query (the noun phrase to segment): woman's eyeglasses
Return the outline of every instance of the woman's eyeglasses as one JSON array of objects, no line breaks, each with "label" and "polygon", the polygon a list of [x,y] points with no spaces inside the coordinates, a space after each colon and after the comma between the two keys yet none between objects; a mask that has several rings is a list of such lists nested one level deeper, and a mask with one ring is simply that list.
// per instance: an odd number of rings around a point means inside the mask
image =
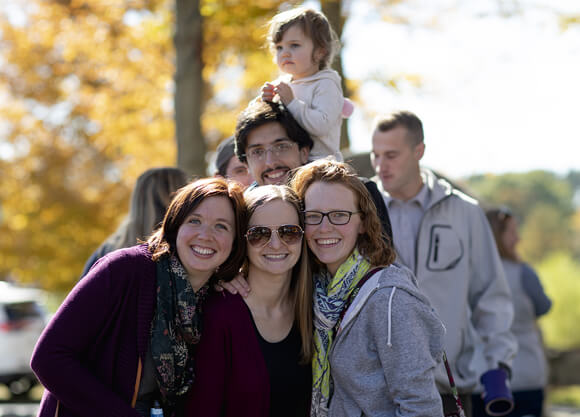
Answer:
[{"label": "woman's eyeglasses", "polygon": [[348,224],[353,214],[361,213],[361,211],[352,212],[345,210],[336,210],[327,212],[313,211],[303,211],[305,224],[310,225],[318,225],[322,223],[324,217],[326,216],[331,224],[338,225],[343,225]]},{"label": "woman's eyeglasses", "polygon": [[267,226],[254,226],[248,229],[245,236],[248,242],[251,246],[259,248],[264,246],[270,242],[273,233],[277,233],[279,239],[286,244],[289,245],[295,244],[301,240],[304,232],[300,226],[296,225],[282,225],[273,229]]}]

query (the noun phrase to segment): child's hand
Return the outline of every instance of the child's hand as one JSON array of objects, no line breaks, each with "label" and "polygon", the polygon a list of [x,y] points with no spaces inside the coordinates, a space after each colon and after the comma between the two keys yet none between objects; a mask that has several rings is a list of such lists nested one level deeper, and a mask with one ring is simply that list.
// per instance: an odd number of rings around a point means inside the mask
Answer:
[{"label": "child's hand", "polygon": [[250,291],[250,288],[245,278],[241,274],[237,274],[230,282],[225,282],[220,280],[214,288],[215,290],[220,291],[226,290],[232,294],[236,294],[238,293],[243,297],[247,297]]},{"label": "child's hand", "polygon": [[274,100],[273,99],[275,95],[275,87],[272,83],[267,82],[262,86],[261,91],[261,97],[262,101],[266,101],[270,102]]},{"label": "child's hand", "polygon": [[292,90],[288,84],[283,82],[281,82],[275,87],[274,92],[278,94],[282,102],[286,107],[294,98],[294,96]]}]

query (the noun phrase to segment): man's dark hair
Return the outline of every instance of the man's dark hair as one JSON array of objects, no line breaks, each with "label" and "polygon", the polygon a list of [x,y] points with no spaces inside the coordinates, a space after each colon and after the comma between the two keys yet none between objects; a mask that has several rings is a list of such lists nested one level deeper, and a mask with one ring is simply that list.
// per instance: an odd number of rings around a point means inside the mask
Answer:
[{"label": "man's dark hair", "polygon": [[313,145],[313,141],[308,133],[298,124],[289,111],[280,104],[255,100],[246,107],[239,116],[237,122],[234,136],[235,138],[235,151],[240,161],[247,163],[246,154],[247,140],[248,136],[252,130],[266,124],[273,122],[278,122],[286,132],[288,139],[297,143],[300,149],[306,147],[310,150]]},{"label": "man's dark hair", "polygon": [[409,142],[414,146],[424,142],[424,133],[421,120],[413,113],[408,111],[397,111],[385,116],[382,116],[376,119],[374,131],[386,132],[401,126],[407,129]]}]

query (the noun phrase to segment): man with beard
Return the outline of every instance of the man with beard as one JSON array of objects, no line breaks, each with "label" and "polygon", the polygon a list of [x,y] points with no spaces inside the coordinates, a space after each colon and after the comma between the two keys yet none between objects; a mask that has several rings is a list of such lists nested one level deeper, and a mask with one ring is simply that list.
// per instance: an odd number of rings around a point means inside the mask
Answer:
[{"label": "man with beard", "polygon": [[[235,131],[235,149],[240,161],[247,164],[250,172],[255,181],[250,187],[268,184],[287,184],[292,171],[308,162],[313,142],[309,135],[296,121],[287,109],[278,104],[255,100],[243,111],[238,118]],[[389,216],[382,196],[375,183],[365,178],[361,178],[372,197],[382,224],[384,234],[390,245],[392,241],[391,226]]]}]

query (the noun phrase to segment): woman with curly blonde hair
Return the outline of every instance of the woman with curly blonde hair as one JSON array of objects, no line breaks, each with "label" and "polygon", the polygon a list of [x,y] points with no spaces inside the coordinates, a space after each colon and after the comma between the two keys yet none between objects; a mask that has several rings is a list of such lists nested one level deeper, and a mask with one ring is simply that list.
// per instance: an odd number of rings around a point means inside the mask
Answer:
[{"label": "woman with curly blonde hair", "polygon": [[385,243],[374,204],[366,188],[350,165],[330,160],[319,160],[299,168],[290,184],[304,203],[305,236],[310,250],[316,259],[314,279],[314,332],[313,383],[311,416],[331,416],[336,417],[357,415],[408,416],[443,415],[441,399],[435,384],[434,371],[443,349],[443,326],[427,299],[418,288],[414,277],[408,269],[393,263],[395,256],[394,250]]}]

